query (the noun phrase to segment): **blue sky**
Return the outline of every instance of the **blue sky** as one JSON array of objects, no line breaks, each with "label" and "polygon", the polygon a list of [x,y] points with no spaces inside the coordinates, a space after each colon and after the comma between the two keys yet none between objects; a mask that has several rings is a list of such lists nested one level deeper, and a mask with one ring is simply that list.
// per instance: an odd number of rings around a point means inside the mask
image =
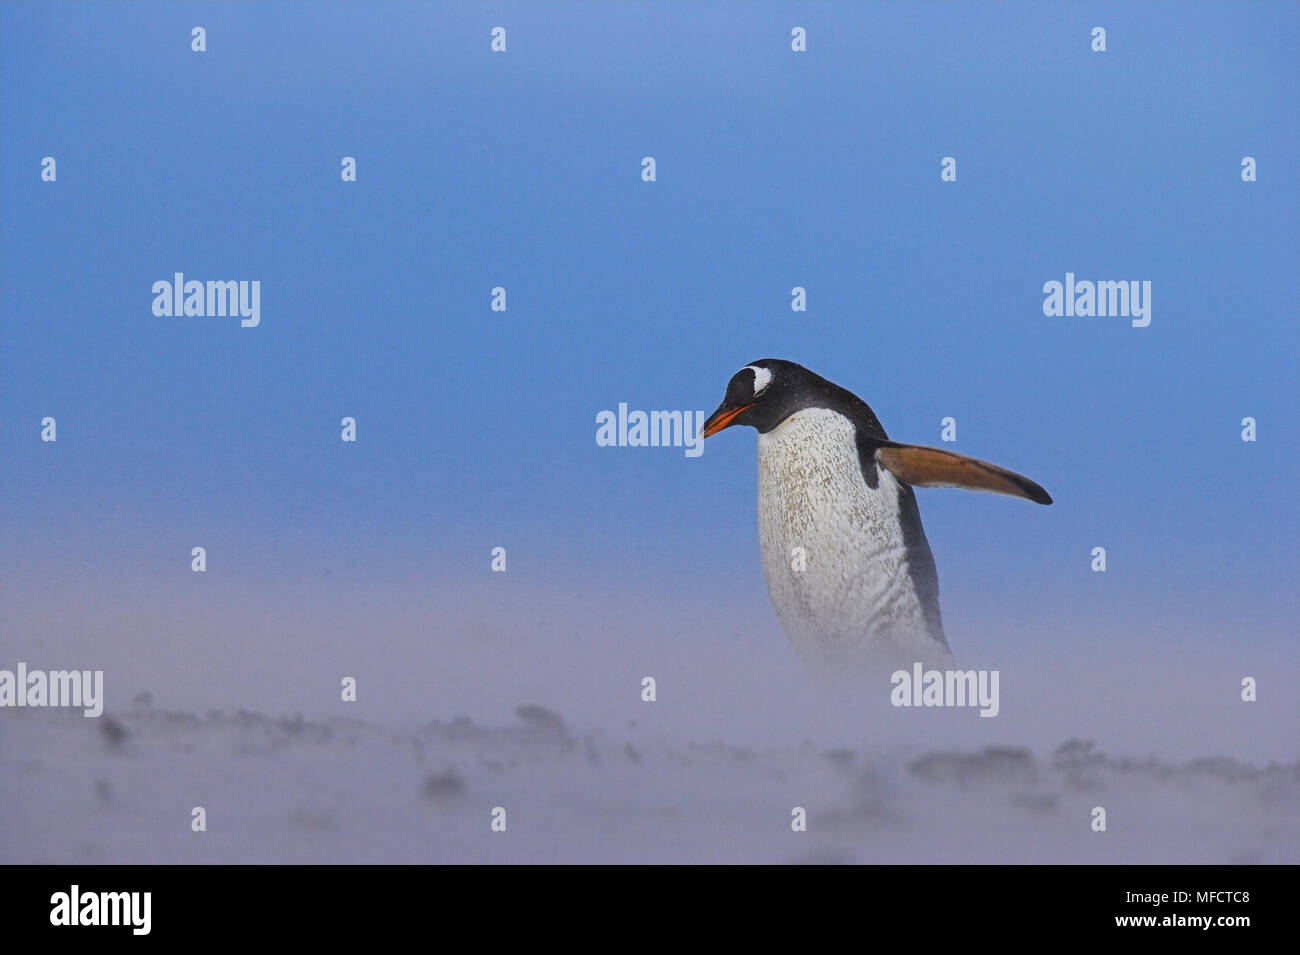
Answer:
[{"label": "blue sky", "polygon": [[[12,595],[55,568],[75,579],[187,576],[189,547],[204,543],[213,571],[268,581],[408,578],[436,591],[487,575],[490,547],[508,547],[511,575],[576,603],[621,592],[689,613],[703,601],[767,612],[756,538],[754,433],[737,429],[709,440],[704,454],[595,446],[596,412],[616,408],[713,410],[734,371],[759,356],[795,359],[863,396],[895,439],[937,445],[942,417],[957,419],[957,450],[1027,473],[1053,493],[1054,507],[948,490],[919,491],[951,631],[1071,622],[1101,639],[1293,641],[1300,587],[1296,398],[1300,392],[1297,5],[1273,4],[74,4],[0,4],[0,560]],[[151,284],[180,270],[192,279],[260,279],[262,321],[153,317]],[[1072,271],[1080,278],[1150,280],[1153,322],[1043,316],[1041,286]],[[1089,551],[1108,547],[1109,572],[1090,573]],[[489,52],[489,30],[507,27],[508,53]],[[357,444],[338,440],[343,415],[358,419]],[[43,416],[58,419],[58,444],[39,441]],[[793,25],[808,29],[808,53],[790,52]],[[958,182],[939,181],[941,157],[957,158]],[[358,182],[340,181],[341,157],[357,157]],[[1241,182],[1241,157],[1257,158],[1258,182]],[[808,288],[808,312],[789,309],[794,285]],[[1107,28],[1108,51],[1090,51],[1089,30]],[[1258,443],[1239,440],[1245,415],[1258,420]],[[207,28],[207,53],[189,50],[194,25]],[[57,183],[40,181],[43,156],[57,158]],[[496,285],[508,289],[508,312],[488,309]],[[645,155],[657,158],[657,182],[640,181]]]}]

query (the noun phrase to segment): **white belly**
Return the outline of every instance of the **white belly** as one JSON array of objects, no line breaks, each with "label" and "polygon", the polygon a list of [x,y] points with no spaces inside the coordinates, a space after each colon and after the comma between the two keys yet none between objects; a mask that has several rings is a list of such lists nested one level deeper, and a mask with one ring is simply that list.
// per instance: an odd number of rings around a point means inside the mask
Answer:
[{"label": "white belly", "polygon": [[799,655],[812,671],[829,675],[916,662],[943,664],[951,661],[940,621],[933,559],[921,527],[912,491],[884,468],[877,468],[874,489],[863,480],[851,421],[834,411],[811,409],[797,413],[758,440],[759,484],[758,488],[760,548],[768,587],[776,612]]}]

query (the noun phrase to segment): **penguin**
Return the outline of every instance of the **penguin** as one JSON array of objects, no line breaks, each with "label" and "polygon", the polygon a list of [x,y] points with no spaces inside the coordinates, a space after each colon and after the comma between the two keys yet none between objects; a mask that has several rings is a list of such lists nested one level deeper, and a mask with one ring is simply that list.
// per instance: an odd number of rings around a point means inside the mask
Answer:
[{"label": "penguin", "polygon": [[704,423],[702,434],[706,438],[737,424],[758,430],[758,511],[760,550],[767,587],[778,618],[806,668],[821,678],[847,677],[919,663],[940,668],[953,665],[942,622],[936,565],[920,519],[913,487],[954,487],[1008,494],[1049,506],[1052,497],[1037,483],[1001,467],[944,450],[892,441],[865,400],[790,360],[762,359],[745,366],[730,379],[722,403]]}]

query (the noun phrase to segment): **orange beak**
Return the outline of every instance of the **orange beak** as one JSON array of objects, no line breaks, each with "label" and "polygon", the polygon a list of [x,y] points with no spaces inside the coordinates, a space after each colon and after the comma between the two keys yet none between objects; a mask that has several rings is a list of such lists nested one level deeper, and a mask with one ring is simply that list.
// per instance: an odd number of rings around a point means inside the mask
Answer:
[{"label": "orange beak", "polygon": [[714,412],[704,424],[703,437],[708,437],[728,427],[738,415],[753,407],[753,402],[736,408],[721,407]]}]

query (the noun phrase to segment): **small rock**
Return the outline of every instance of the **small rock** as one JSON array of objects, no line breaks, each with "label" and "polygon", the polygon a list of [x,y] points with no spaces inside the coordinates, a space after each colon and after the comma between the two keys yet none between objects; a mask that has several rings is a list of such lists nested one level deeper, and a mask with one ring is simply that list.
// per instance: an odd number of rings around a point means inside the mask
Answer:
[{"label": "small rock", "polygon": [[445,771],[428,776],[423,785],[423,792],[425,796],[434,799],[444,799],[456,796],[465,792],[467,785],[460,775],[453,768]]},{"label": "small rock", "polygon": [[516,708],[516,713],[521,720],[535,727],[552,731],[562,732],[566,729],[563,719],[556,713],[544,707],[534,704],[522,704]]},{"label": "small rock", "polygon": [[107,740],[110,747],[115,748],[120,746],[130,733],[120,721],[112,717],[105,717],[100,720],[100,730]]}]

